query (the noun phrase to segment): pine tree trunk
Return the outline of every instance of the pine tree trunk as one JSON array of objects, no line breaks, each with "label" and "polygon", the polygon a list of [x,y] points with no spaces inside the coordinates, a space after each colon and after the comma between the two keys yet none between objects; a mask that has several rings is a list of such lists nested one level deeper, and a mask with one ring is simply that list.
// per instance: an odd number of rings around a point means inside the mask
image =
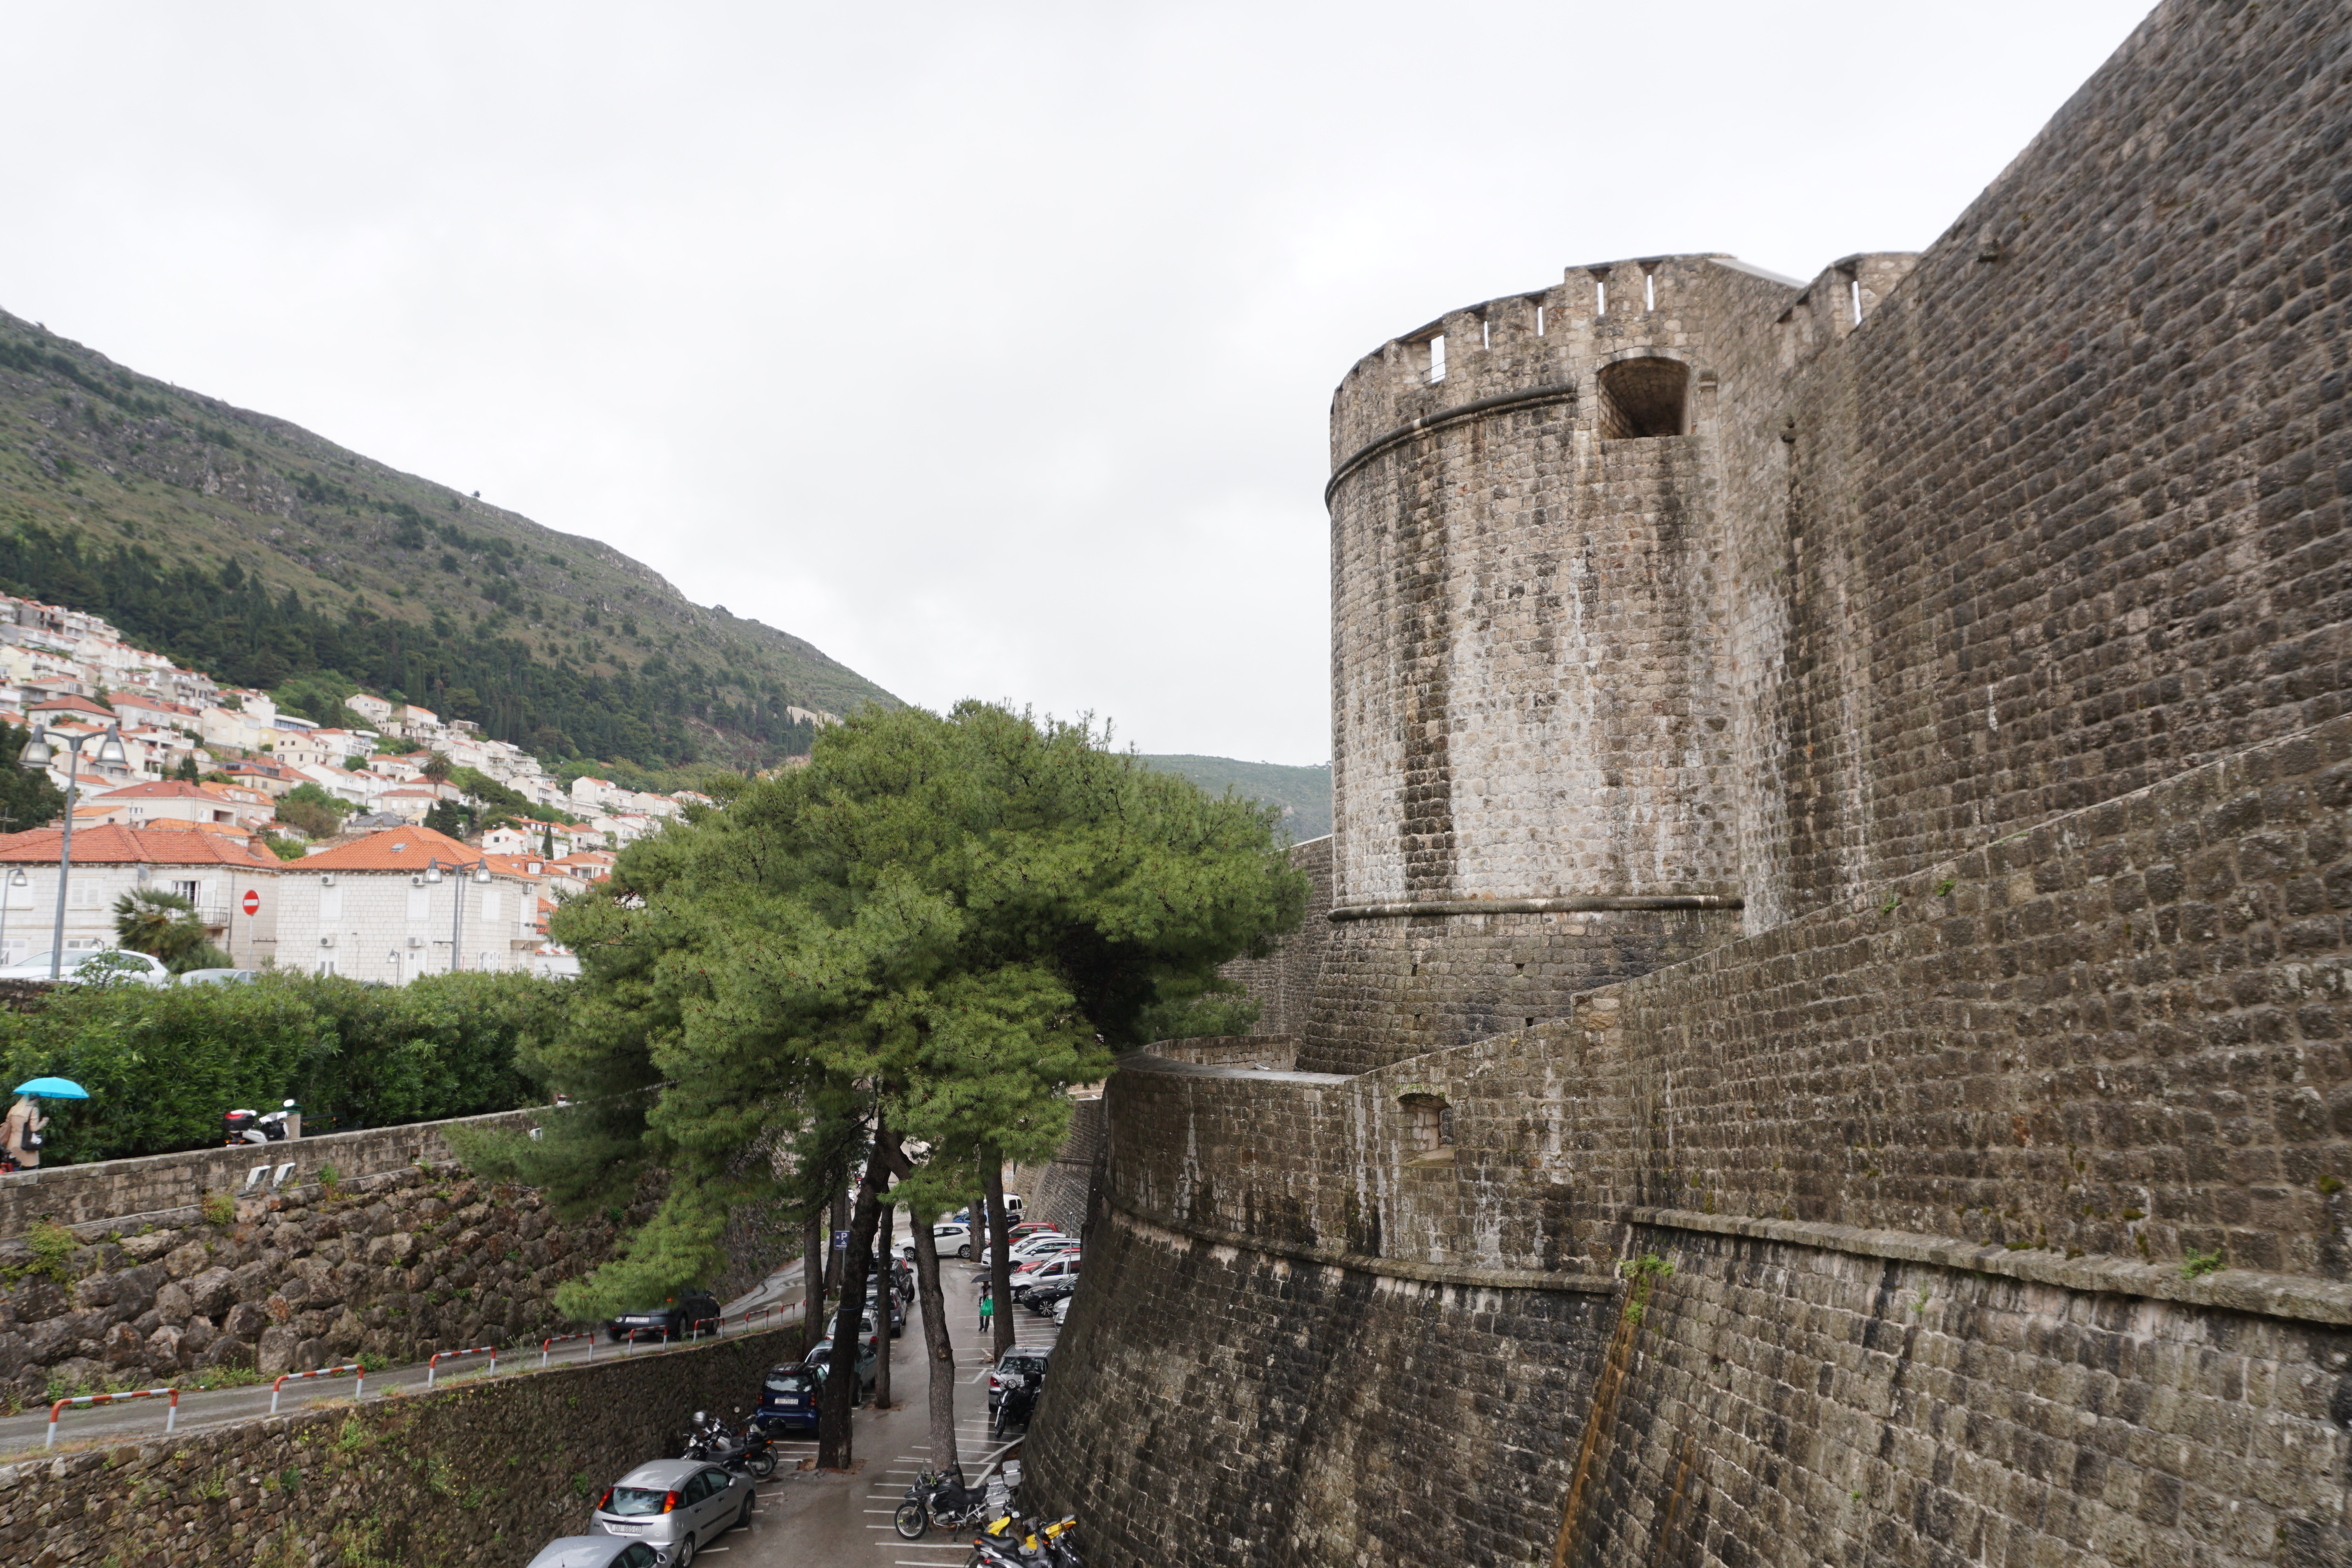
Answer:
[{"label": "pine tree trunk", "polygon": [[858,1187],[846,1249],[839,1249],[841,1293],[834,1322],[832,1359],[821,1398],[818,1465],[824,1469],[847,1469],[853,1459],[851,1416],[857,1383],[856,1364],[861,1345],[865,1280],[879,1212],[878,1189],[887,1180],[883,1144],[877,1135]]},{"label": "pine tree trunk", "polygon": [[1011,1264],[1009,1255],[1011,1245],[1004,1209],[1002,1160],[992,1149],[984,1153],[982,1177],[988,1209],[990,1279],[994,1305],[992,1357],[1000,1359],[1013,1348],[1015,1339],[1010,1294]]},{"label": "pine tree trunk", "polygon": [[881,1202],[876,1230],[875,1267],[877,1284],[876,1318],[879,1340],[875,1402],[877,1411],[894,1408],[891,1372],[892,1348],[890,1309],[894,1293],[889,1260],[895,1204]]},{"label": "pine tree trunk", "polygon": [[804,1228],[803,1336],[802,1354],[804,1359],[822,1337],[824,1314],[824,1276],[826,1238],[822,1215],[811,1215]]},{"label": "pine tree trunk", "polygon": [[918,1216],[911,1221],[918,1293],[929,1373],[929,1390],[930,1451],[935,1469],[961,1483],[962,1478],[957,1444],[954,1403],[957,1375],[940,1280],[939,1254],[931,1226]]}]

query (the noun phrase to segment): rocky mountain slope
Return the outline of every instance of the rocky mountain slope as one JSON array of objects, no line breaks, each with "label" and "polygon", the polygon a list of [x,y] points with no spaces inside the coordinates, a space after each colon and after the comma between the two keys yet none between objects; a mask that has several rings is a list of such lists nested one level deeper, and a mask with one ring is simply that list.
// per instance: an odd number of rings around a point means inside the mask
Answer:
[{"label": "rocky mountain slope", "polygon": [[811,730],[790,708],[845,713],[865,703],[896,704],[889,694],[790,633],[689,601],[652,570],[601,542],[569,535],[366,458],[290,423],[160,382],[0,311],[0,589],[105,614],[131,637],[233,682],[268,687],[322,671],[467,718],[548,757],[614,758],[655,767],[702,761],[756,766],[806,748]]}]

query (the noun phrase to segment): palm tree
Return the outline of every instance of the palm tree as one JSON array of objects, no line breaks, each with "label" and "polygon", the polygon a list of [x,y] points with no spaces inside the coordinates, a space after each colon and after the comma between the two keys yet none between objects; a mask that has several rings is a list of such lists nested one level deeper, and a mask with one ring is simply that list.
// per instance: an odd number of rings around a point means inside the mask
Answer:
[{"label": "palm tree", "polygon": [[152,955],[170,966],[206,944],[206,928],[190,900],[183,895],[143,887],[121,896],[114,904],[115,923],[121,947]]},{"label": "palm tree", "polygon": [[428,758],[422,768],[423,777],[436,784],[446,782],[454,770],[454,765],[446,755],[436,750]]}]

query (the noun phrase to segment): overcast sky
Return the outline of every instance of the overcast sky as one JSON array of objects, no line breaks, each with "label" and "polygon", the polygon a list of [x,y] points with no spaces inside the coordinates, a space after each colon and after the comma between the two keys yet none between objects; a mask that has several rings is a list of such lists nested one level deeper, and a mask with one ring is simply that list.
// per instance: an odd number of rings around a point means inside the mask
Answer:
[{"label": "overcast sky", "polygon": [[1141,749],[1305,763],[1328,758],[1327,413],[1331,389],[1356,358],[1449,308],[1557,281],[1567,264],[1717,249],[1801,278],[1844,254],[1929,243],[2138,22],[2145,0],[1976,0],[1969,5],[950,5],[3,4],[0,133],[13,152],[0,214],[0,305],[149,373],[297,422],[353,449],[643,558],[692,597],[793,631],[905,698],[936,706],[971,694],[1108,718]]}]

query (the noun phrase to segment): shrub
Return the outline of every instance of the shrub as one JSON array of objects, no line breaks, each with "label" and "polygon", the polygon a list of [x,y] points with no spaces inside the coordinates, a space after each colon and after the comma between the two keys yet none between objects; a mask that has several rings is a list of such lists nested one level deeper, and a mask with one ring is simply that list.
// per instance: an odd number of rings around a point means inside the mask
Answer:
[{"label": "shrub", "polygon": [[202,1147],[219,1139],[222,1113],[242,1105],[268,1109],[289,1095],[303,1103],[307,1131],[346,1130],[510,1109],[530,1098],[514,1064],[518,1041],[551,1032],[561,1015],[561,987],[529,976],[467,973],[422,977],[401,988],[371,988],[340,977],[271,975],[248,985],[194,987],[71,987],[51,994],[37,1012],[0,1015],[0,1061],[20,1079],[55,1072],[82,1083],[91,1099],[57,1107],[44,1149],[45,1163],[85,1162]]}]

